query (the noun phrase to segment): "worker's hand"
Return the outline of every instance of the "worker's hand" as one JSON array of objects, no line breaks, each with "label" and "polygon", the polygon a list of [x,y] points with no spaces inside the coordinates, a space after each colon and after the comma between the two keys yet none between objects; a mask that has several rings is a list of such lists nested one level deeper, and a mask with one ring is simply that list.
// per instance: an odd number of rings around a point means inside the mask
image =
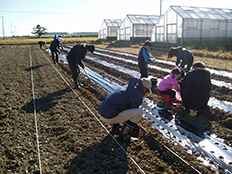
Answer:
[{"label": "worker's hand", "polygon": [[154,63],[156,63],[156,58],[151,58],[151,61]]}]

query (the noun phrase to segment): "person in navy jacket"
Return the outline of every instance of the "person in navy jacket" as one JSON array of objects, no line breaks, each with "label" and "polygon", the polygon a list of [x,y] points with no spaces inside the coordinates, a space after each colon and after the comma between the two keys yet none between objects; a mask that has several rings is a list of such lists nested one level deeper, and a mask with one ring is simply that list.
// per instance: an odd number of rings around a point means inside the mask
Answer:
[{"label": "person in navy jacket", "polygon": [[74,85],[76,89],[80,89],[80,83],[79,78],[80,70],[78,66],[78,65],[84,69],[85,69],[85,66],[82,60],[82,58],[83,60],[88,52],[89,52],[93,53],[95,50],[95,46],[93,45],[89,45],[82,43],[80,44],[78,44],[73,47],[72,48],[69,52],[67,56],[68,63],[72,73],[72,77],[74,81]]},{"label": "person in navy jacket", "polygon": [[150,48],[152,47],[152,43],[151,42],[147,40],[144,44],[144,45],[139,52],[138,59],[138,65],[140,70],[141,76],[140,78],[144,77],[148,77],[148,64],[152,62],[152,61],[155,62],[155,59],[151,60],[149,53]]},{"label": "person in navy jacket", "polygon": [[[138,130],[138,128],[137,123],[142,119],[143,111],[139,107],[141,104],[143,100],[143,96],[150,92],[152,86],[151,84],[151,80],[148,78],[143,78],[139,79],[135,78],[131,78],[128,85],[121,88],[115,91],[106,98],[100,105],[98,110],[100,114],[102,120],[105,122],[113,125],[111,133],[114,134],[119,134],[119,139],[123,141],[129,142],[133,142],[138,141],[138,139],[131,136],[130,133],[132,133],[134,128],[134,130]],[[120,123],[124,123],[124,124],[120,132]],[[138,135],[138,131],[136,131],[135,135]]]},{"label": "person in navy jacket", "polygon": [[[174,56],[176,56],[176,66],[180,68],[179,69],[182,71],[182,77],[183,77],[185,72],[186,74],[190,69],[192,65],[194,60],[194,56],[190,50],[187,50],[187,49],[180,46],[178,47],[174,47],[170,48],[168,52],[168,56],[167,60],[171,59]],[[185,65],[187,65],[187,67],[185,71],[184,70]]]}]

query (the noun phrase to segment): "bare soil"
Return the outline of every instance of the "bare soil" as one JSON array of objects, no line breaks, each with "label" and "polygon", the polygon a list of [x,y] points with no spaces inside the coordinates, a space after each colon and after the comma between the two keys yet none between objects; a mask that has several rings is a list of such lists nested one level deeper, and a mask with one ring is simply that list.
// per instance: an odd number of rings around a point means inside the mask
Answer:
[{"label": "bare soil", "polygon": [[[44,50],[40,50],[37,45],[5,45],[0,48],[1,89],[0,96],[0,140],[1,144],[0,149],[0,173],[40,173],[38,154],[35,121],[35,117],[37,121],[42,173],[78,173],[89,174],[95,173],[120,174],[126,173],[131,174],[138,173],[142,173],[138,168],[101,125],[96,118],[99,118],[98,107],[100,104],[108,95],[105,91],[98,86],[88,81],[81,75],[81,82],[85,85],[79,90],[74,90],[78,97],[74,93],[59,75],[50,62],[46,59],[45,54],[51,61],[51,55]],[[151,128],[152,123],[144,119],[139,123],[149,131],[149,133],[140,130],[139,142],[132,144],[128,144],[119,141],[120,144],[142,169],[146,173],[196,173],[193,169],[178,158],[165,149],[163,145],[167,146],[175,152],[182,158],[202,173],[214,173],[210,168],[203,165],[197,158],[199,155],[195,152],[192,156],[186,152],[186,149],[177,145],[165,138],[156,130]],[[182,105],[179,102],[177,107],[173,108],[163,104],[163,98],[157,93],[147,96],[160,106],[168,108],[175,111],[184,118],[185,117],[193,122],[198,122],[200,126],[224,139],[226,144],[231,146],[232,142],[232,115],[224,112],[218,109],[209,108],[195,120],[196,112],[192,109],[190,115],[186,114]],[[103,66],[97,63],[84,59],[85,65],[92,69],[97,71],[108,77],[112,76],[127,83],[131,76]],[[137,54],[140,48],[136,46],[111,45],[95,44],[96,47]],[[231,96],[231,90],[218,87],[213,87],[211,95],[217,98],[232,101]],[[69,84],[73,87],[73,83],[68,65],[60,63],[55,66]],[[98,56],[98,58],[133,69],[139,70],[135,66],[106,58],[102,56]],[[150,74],[160,78],[167,74],[158,71],[150,70]],[[31,67],[33,71],[34,92],[35,100],[33,100],[31,73]],[[102,123],[109,131],[112,126]],[[160,50],[160,55],[165,54],[165,50]],[[36,106],[36,114],[34,114],[34,106]],[[30,56],[32,61],[32,67],[30,64]],[[158,143],[153,137],[163,144]]]}]

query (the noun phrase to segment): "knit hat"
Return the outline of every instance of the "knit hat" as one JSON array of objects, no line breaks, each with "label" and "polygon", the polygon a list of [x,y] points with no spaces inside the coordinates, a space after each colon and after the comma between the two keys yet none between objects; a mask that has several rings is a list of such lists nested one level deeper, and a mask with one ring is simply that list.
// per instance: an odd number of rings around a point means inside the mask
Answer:
[{"label": "knit hat", "polygon": [[95,46],[93,45],[87,45],[86,47],[92,54],[95,50]]},{"label": "knit hat", "polygon": [[150,94],[151,92],[151,86],[152,88],[151,81],[147,78],[141,78],[140,80],[142,81],[142,85],[146,88],[149,89]]}]

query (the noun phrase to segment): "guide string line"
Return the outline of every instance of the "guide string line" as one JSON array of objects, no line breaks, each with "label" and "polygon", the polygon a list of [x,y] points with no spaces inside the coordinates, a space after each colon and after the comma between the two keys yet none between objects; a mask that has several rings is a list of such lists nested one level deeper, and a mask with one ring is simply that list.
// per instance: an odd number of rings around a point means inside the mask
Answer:
[{"label": "guide string line", "polygon": [[44,52],[41,51],[43,50],[40,50],[43,54],[47,60],[48,60],[55,70],[60,76],[69,87],[74,93],[77,97],[88,110],[95,118],[99,123],[106,131],[118,145],[123,151],[132,161],[139,169],[143,174],[145,174],[145,173],[142,169],[135,161],[128,153],[121,145],[108,130],[103,124],[92,111],[87,105],[80,97],[76,92],[69,84],[62,75],[53,64],[44,53]]}]

